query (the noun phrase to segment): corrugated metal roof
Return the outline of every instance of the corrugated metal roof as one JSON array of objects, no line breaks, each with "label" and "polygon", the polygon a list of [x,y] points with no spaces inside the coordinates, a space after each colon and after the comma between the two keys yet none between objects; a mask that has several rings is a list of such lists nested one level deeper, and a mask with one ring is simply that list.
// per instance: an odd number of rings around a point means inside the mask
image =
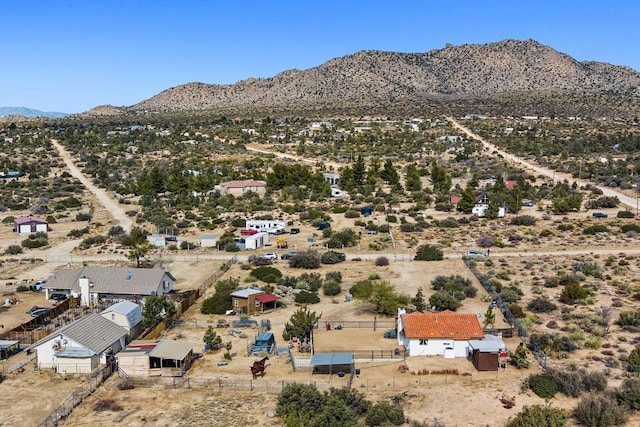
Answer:
[{"label": "corrugated metal roof", "polygon": [[154,349],[149,352],[149,356],[163,359],[182,360],[193,350],[194,346],[192,343],[184,341],[172,340],[161,340]]},{"label": "corrugated metal roof", "polygon": [[130,301],[121,301],[109,307],[102,312],[107,313],[114,312],[122,314],[126,316],[128,320],[130,326],[135,326],[140,323],[143,319],[142,313],[140,305],[137,304]]},{"label": "corrugated metal roof", "polygon": [[474,338],[481,339],[484,335],[476,314],[460,314],[448,310],[436,313],[427,313],[415,312],[401,315],[404,334],[408,338],[426,339],[431,338],[452,338],[456,340],[466,340]]},{"label": "corrugated metal roof", "polygon": [[150,295],[161,287],[165,273],[169,279],[175,281],[174,277],[167,271],[161,268],[154,268],[150,269],[125,267],[114,267],[86,266],[81,269],[60,269],[47,279],[47,283],[44,287],[50,289],[68,289],[79,292],[79,279],[86,276],[93,285],[92,292],[107,294]]},{"label": "corrugated metal roof", "polygon": [[354,357],[353,353],[317,353],[312,356],[311,361],[311,366],[320,366],[339,365],[354,364]]},{"label": "corrugated metal roof", "polygon": [[479,350],[481,352],[497,352],[502,351],[507,349],[504,342],[501,338],[494,335],[486,335],[485,339],[479,340],[474,339],[468,341],[470,348]]},{"label": "corrugated metal roof", "polygon": [[38,224],[47,224],[47,221],[39,217],[31,216],[26,216],[28,217],[23,217],[15,218],[14,220],[14,224],[17,225],[21,225],[33,223]]},{"label": "corrugated metal roof", "polygon": [[86,348],[93,351],[98,355],[108,349],[111,345],[127,335],[127,330],[120,326],[96,313],[91,313],[63,327],[26,348],[32,349],[61,335],[71,339]]},{"label": "corrugated metal roof", "polygon": [[248,289],[243,289],[237,290],[231,293],[232,298],[233,297],[243,298],[247,298],[251,295],[262,294],[266,293],[263,291],[258,289],[254,289],[250,288]]},{"label": "corrugated metal roof", "polygon": [[274,295],[268,294],[262,294],[257,296],[256,295],[256,299],[262,303],[264,304],[267,303],[279,300],[281,298],[279,297]]}]

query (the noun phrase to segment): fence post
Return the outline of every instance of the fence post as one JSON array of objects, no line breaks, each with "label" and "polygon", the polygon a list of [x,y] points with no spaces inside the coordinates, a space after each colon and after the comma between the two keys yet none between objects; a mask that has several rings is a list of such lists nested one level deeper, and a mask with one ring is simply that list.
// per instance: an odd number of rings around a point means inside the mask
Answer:
[{"label": "fence post", "polygon": [[222,389],[222,381],[220,378],[218,381],[219,389],[220,392]]},{"label": "fence post", "polygon": [[252,380],[248,380],[250,381],[250,391],[253,391],[254,390],[253,386],[253,382]]}]

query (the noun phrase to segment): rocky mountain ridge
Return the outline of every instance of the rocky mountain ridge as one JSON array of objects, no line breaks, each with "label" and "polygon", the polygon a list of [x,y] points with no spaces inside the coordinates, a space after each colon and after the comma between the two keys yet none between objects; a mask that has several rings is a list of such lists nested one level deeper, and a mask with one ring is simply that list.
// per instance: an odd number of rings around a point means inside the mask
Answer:
[{"label": "rocky mountain ridge", "polygon": [[589,61],[580,62],[569,56],[532,40],[507,40],[483,45],[448,46],[424,53],[404,53],[373,51],[364,51],[334,59],[308,70],[288,70],[269,78],[250,78],[231,85],[220,85],[201,83],[189,83],[166,90],[129,108],[134,111],[165,111],[198,110],[250,105],[260,106],[325,104],[335,102],[358,104],[382,102],[422,102],[432,100],[470,98],[510,93],[565,92],[601,92],[634,97],[640,96],[640,74],[629,67]]}]

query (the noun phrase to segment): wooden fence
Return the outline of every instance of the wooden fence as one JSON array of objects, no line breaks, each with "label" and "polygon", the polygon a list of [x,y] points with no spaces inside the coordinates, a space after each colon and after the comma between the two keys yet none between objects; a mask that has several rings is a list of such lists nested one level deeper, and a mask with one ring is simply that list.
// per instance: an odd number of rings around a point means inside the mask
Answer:
[{"label": "wooden fence", "polygon": [[375,318],[371,320],[357,321],[333,320],[330,319],[325,321],[324,325],[320,324],[319,327],[320,328],[324,327],[328,329],[327,324],[332,329],[370,329],[375,331],[379,328],[388,329],[392,329],[396,327],[395,321],[386,319],[384,320],[379,320]]}]

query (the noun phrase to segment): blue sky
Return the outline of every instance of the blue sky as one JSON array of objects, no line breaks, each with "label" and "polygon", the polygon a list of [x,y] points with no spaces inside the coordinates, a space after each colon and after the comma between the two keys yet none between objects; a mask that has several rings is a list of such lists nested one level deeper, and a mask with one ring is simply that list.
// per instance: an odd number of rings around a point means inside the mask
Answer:
[{"label": "blue sky", "polygon": [[640,13],[640,0],[603,1],[583,0],[493,1],[441,0],[407,1],[349,0],[299,1],[111,0],[4,0],[0,36],[3,41],[0,72],[0,106],[24,106],[46,111],[81,112],[103,104],[126,106],[137,103],[168,88],[195,81],[220,84],[230,84],[249,77],[270,77],[289,68],[308,69],[334,58],[368,49],[403,52],[425,52],[452,44],[482,44],[508,39],[533,39],[580,60],[593,60],[628,66],[640,72],[640,26],[636,23]]}]

